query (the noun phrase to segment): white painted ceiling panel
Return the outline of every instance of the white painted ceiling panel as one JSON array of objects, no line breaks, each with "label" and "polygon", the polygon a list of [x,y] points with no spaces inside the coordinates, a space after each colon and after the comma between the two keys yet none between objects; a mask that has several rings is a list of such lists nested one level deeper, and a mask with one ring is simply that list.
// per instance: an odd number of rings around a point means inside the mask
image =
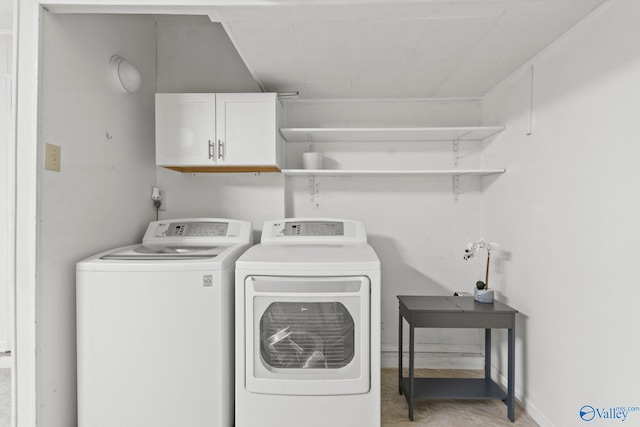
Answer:
[{"label": "white painted ceiling panel", "polygon": [[365,58],[357,59],[355,72],[353,81],[372,82],[398,81],[401,77],[406,67],[408,60],[403,58],[384,57],[376,58]]},{"label": "white painted ceiling panel", "polygon": [[282,60],[299,61],[299,55],[296,35],[293,27],[293,23],[277,21],[275,22],[243,22],[234,24],[233,31],[230,35],[237,48],[241,47],[241,55],[247,60],[256,61],[263,60]]},{"label": "white painted ceiling panel", "polygon": [[302,67],[306,82],[320,81],[327,80],[331,81],[348,80],[353,80],[355,76],[356,63],[356,59],[352,57],[345,57],[325,58],[320,58],[302,59]]},{"label": "white painted ceiling panel", "polygon": [[213,15],[224,25],[242,58],[260,85],[267,91],[287,92],[298,91],[301,98],[377,98],[472,97],[481,96],[607,0],[422,0],[404,1],[382,0],[338,0],[311,3],[301,0],[274,1],[274,5],[218,7]]},{"label": "white painted ceiling panel", "polygon": [[376,82],[370,81],[355,80],[351,83],[349,97],[362,99],[375,98],[398,98],[398,89],[396,83],[384,82]]},{"label": "white painted ceiling panel", "polygon": [[357,55],[361,58],[409,58],[413,55],[416,45],[423,35],[424,29],[424,24],[422,20],[408,19],[402,19],[393,21],[382,20],[368,21],[359,21],[358,36],[358,46]]},{"label": "white painted ceiling panel", "polygon": [[486,34],[496,25],[498,18],[494,17],[463,17],[459,18],[439,19],[424,19],[420,21],[423,28],[423,32],[421,37],[415,45],[415,53],[437,56],[454,53],[458,56],[465,54],[475,48]]},{"label": "white painted ceiling panel", "polygon": [[520,2],[510,6],[504,15],[478,43],[475,48],[466,55],[457,68],[443,83],[434,96],[481,96],[538,52],[551,43],[568,29],[567,23],[571,22],[576,23],[593,9],[593,2],[565,2],[553,0],[543,0],[529,3]]},{"label": "white painted ceiling panel", "polygon": [[333,80],[331,81],[312,81],[303,86],[302,97],[310,99],[320,99],[325,98],[336,99],[349,98],[351,87],[351,80]]},{"label": "white painted ceiling panel", "polygon": [[330,58],[339,58],[343,57],[355,60],[357,41],[356,37],[358,28],[352,21],[310,21],[308,22],[294,22],[294,30],[298,46],[300,58],[303,60],[307,59]]},{"label": "white painted ceiling panel", "polygon": [[256,59],[251,63],[255,74],[259,75],[263,83],[267,83],[267,82],[284,84],[288,82],[294,82],[299,83],[304,81],[301,62],[297,60],[280,59],[272,58],[262,58]]}]

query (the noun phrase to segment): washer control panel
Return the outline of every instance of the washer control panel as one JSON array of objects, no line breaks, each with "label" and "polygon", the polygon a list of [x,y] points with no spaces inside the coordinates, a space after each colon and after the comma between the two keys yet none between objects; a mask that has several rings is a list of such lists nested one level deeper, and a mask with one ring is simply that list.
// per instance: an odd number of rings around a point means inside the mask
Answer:
[{"label": "washer control panel", "polygon": [[212,218],[195,218],[193,219],[178,219],[150,222],[142,241],[143,245],[147,247],[165,247],[169,246],[186,247],[214,246],[224,244],[252,242],[251,222]]},{"label": "washer control panel", "polygon": [[154,231],[154,237],[175,236],[226,236],[229,228],[229,223],[223,222],[212,222],[190,221],[188,222],[172,222],[159,224]]}]

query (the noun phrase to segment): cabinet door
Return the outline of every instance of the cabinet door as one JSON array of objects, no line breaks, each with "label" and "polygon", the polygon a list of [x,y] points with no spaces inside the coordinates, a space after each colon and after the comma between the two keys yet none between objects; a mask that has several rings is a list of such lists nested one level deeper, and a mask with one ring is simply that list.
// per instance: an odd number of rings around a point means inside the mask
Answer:
[{"label": "cabinet door", "polygon": [[217,159],[217,165],[233,166],[238,165],[273,165],[278,164],[276,157],[276,148],[277,128],[276,113],[277,93],[236,93],[234,94],[216,94]]},{"label": "cabinet door", "polygon": [[208,166],[215,164],[214,142],[215,138],[215,94],[156,94],[156,164],[163,166],[195,165]]}]

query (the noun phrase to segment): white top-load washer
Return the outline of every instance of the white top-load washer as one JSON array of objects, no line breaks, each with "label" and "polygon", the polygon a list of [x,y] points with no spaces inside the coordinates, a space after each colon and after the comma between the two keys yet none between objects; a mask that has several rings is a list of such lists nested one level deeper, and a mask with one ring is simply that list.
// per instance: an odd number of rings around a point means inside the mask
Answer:
[{"label": "white top-load washer", "polygon": [[345,219],[305,218],[271,221],[264,224],[261,242],[248,250],[238,259],[236,267],[236,427],[339,426],[380,426],[380,261],[367,241],[364,223]]},{"label": "white top-load washer", "polygon": [[77,339],[78,427],[165,427],[185,426],[194,427],[229,427],[233,425],[233,314],[235,261],[253,243],[251,222],[214,218],[157,220],[149,225],[141,244],[114,249],[93,256],[77,263]]}]

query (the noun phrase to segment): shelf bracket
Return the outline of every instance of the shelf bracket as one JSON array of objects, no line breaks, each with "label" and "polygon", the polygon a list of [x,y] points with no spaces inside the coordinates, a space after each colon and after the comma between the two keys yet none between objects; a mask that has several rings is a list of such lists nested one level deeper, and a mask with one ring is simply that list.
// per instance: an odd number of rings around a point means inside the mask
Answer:
[{"label": "shelf bracket", "polygon": [[456,139],[454,140],[453,141],[453,163],[456,168],[458,166],[459,156],[459,141],[460,140]]},{"label": "shelf bracket", "polygon": [[318,184],[316,183],[316,179],[315,175],[310,175],[308,178],[308,186],[310,198],[310,203],[316,207],[317,209],[319,206],[319,204],[317,200],[319,191],[318,190]]},{"label": "shelf bracket", "polygon": [[534,97],[534,68],[532,65],[529,69],[529,91],[528,120],[528,124],[527,128],[526,135],[532,135],[534,130]]},{"label": "shelf bracket", "polygon": [[458,202],[460,188],[459,175],[454,175],[453,178],[453,191],[454,201],[457,202]]},{"label": "shelf bracket", "polygon": [[[455,139],[453,142],[453,162],[454,168],[457,168],[459,163],[459,140]],[[454,201],[458,203],[459,191],[459,175],[453,175],[453,191]]]}]

